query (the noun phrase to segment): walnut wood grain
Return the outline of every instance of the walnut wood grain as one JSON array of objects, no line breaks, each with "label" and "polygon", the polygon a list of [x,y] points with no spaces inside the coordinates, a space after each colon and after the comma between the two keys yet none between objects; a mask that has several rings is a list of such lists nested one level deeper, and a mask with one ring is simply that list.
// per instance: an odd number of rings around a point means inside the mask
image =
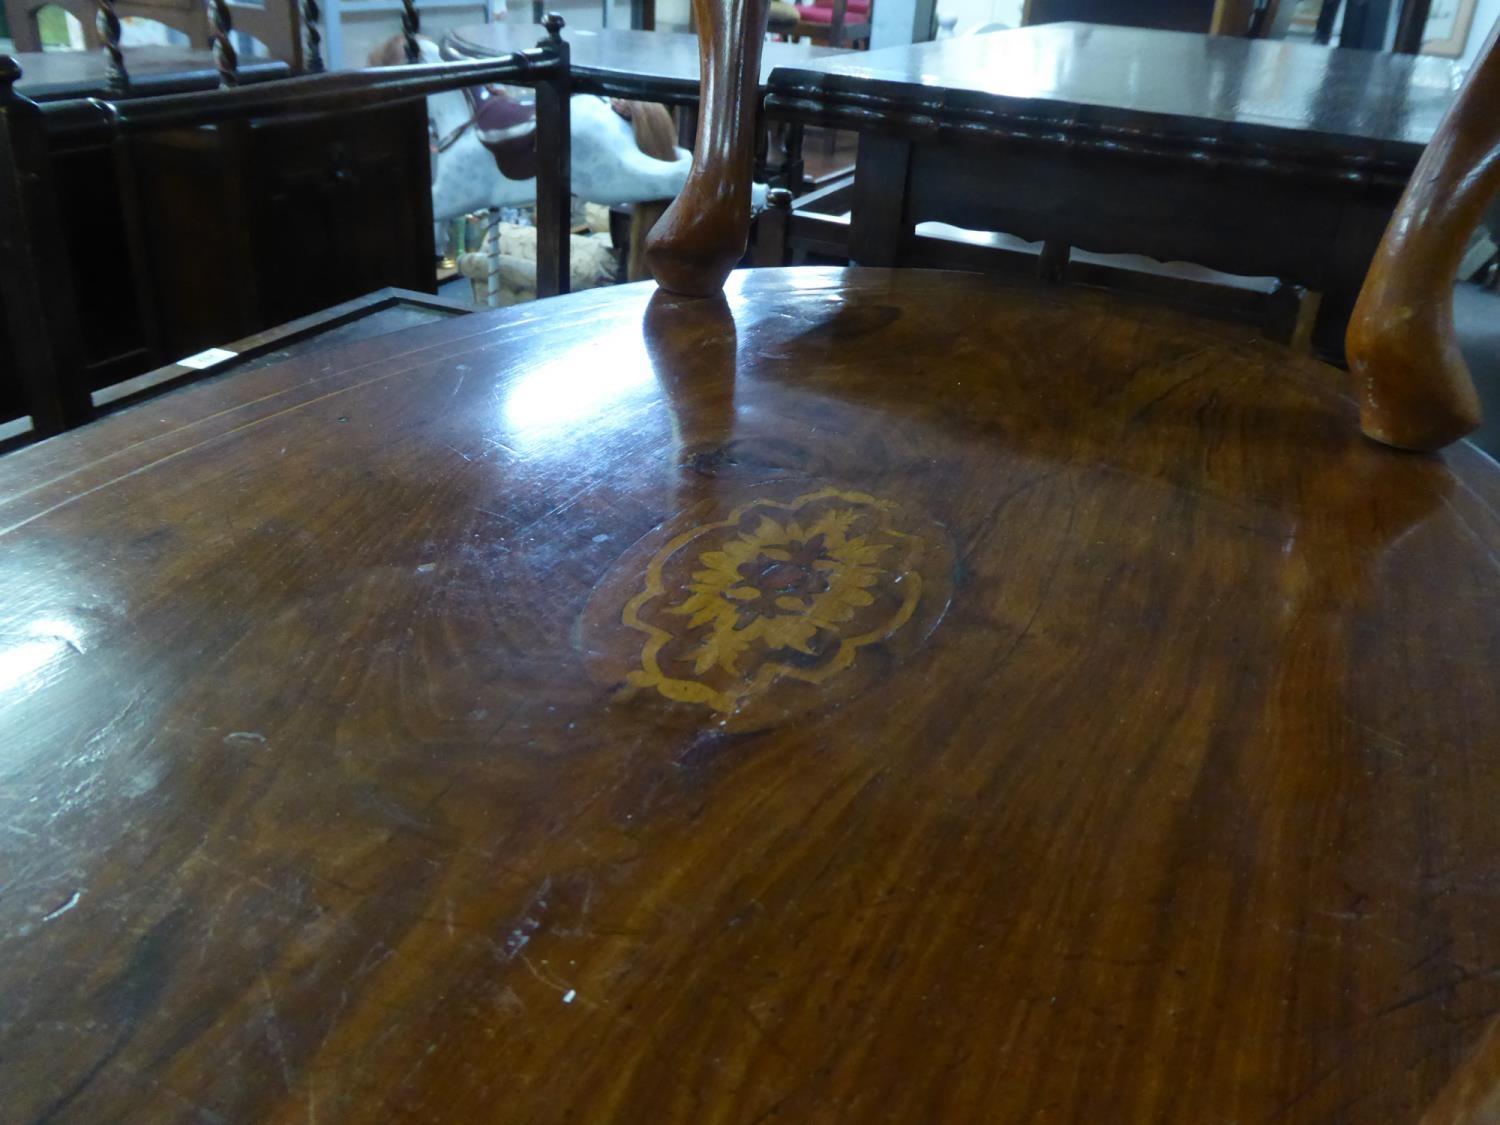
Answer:
[{"label": "walnut wood grain", "polygon": [[1347,356],[1359,387],[1362,428],[1370,438],[1395,446],[1421,450],[1437,449],[1472,431],[1481,421],[1480,403],[1454,333],[1451,289],[1469,238],[1500,185],[1500,29],[1497,25],[1465,85],[1421,158],[1376,254],[1348,329]]},{"label": "walnut wood grain", "polygon": [[[1025,293],[979,277],[915,271],[739,272],[718,302],[628,285],[424,327],[182,390],[0,460],[0,1043],[7,1119],[22,1122],[818,1122],[1399,1123],[1419,1120],[1500,1006],[1500,817],[1499,469],[1468,444],[1416,459],[1362,439],[1336,373],[1271,345],[1178,315],[1080,292]],[[847,505],[886,522],[868,604],[840,603],[884,634],[820,687],[785,677],[730,714],[612,678],[653,559],[691,584],[678,541],[753,503],[785,505],[826,488],[873,498]],[[809,577],[804,543],[741,577],[784,591]],[[916,549],[922,591],[904,624],[890,571]],[[700,637],[688,617],[642,605],[646,619]],[[817,672],[827,648],[779,654]]]},{"label": "walnut wood grain", "polygon": [[751,181],[758,110],[760,61],[770,0],[692,0],[699,33],[702,111],[699,120],[693,167],[684,186],[648,239],[646,259],[659,285],[670,291],[691,296],[709,296],[718,292],[746,250],[751,209]]}]

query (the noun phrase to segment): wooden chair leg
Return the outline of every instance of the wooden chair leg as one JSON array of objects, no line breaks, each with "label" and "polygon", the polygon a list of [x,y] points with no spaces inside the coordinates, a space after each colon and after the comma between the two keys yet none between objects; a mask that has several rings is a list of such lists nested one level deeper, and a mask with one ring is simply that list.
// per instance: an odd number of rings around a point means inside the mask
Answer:
[{"label": "wooden chair leg", "polygon": [[1049,283],[1060,283],[1066,280],[1068,266],[1072,247],[1066,242],[1050,239],[1045,241],[1038,262],[1038,275],[1040,280]]},{"label": "wooden chair leg", "polygon": [[767,193],[767,206],[757,219],[752,257],[752,264],[758,267],[773,267],[787,264],[787,243],[793,198],[791,191],[778,186]]},{"label": "wooden chair leg", "polygon": [[500,306],[501,232],[500,208],[490,208],[488,213],[489,261],[487,275],[486,304],[492,308]]},{"label": "wooden chair leg", "polygon": [[1283,282],[1267,297],[1261,325],[1263,334],[1270,340],[1284,345],[1301,354],[1310,354],[1313,329],[1321,303],[1321,293]]}]

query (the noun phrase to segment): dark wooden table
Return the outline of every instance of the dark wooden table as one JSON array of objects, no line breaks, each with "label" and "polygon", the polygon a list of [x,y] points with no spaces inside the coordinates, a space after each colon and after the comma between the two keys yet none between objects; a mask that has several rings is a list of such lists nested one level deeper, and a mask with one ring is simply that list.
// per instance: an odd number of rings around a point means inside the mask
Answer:
[{"label": "dark wooden table", "polygon": [[1028,294],[954,274],[760,270],[732,278],[727,302],[673,300],[632,285],[429,325],[198,384],[0,460],[0,1040],[7,1121],[632,1122],[1414,1122],[1500,1005],[1500,692],[1500,469],[1470,446],[1414,457],[1364,441],[1335,371],[1216,326],[1067,289]]},{"label": "dark wooden table", "polygon": [[[16,87],[19,93],[38,101],[107,94],[107,72],[103,51],[52,51],[14,53],[24,75]],[[218,87],[219,77],[211,50],[169,46],[144,46],[125,49],[125,61],[135,94],[173,93]],[[245,59],[238,68],[243,82],[285,77],[291,73],[290,67],[282,61]]]},{"label": "dark wooden table", "polygon": [[853,260],[874,266],[899,263],[916,222],[935,220],[1101,252],[1125,252],[1188,261],[1247,276],[1272,276],[1325,294],[1317,339],[1329,353],[1340,350],[1344,326],[1373,253],[1405,182],[1458,86],[1459,72],[1450,60],[1333,50],[1303,44],[1065,22],[778,67],[771,76],[766,106],[771,116],[861,131],[850,238]]},{"label": "dark wooden table", "polygon": [[[569,27],[564,34],[570,46],[573,82],[580,91],[680,105],[696,105],[699,95],[699,51],[697,35],[677,32],[622,29],[582,29]],[[443,46],[465,57],[488,57],[507,54],[533,46],[543,33],[538,26],[498,22],[456,28],[446,36]],[[776,66],[795,66],[850,54],[847,50],[804,44],[766,42],[762,67],[762,83]]]}]

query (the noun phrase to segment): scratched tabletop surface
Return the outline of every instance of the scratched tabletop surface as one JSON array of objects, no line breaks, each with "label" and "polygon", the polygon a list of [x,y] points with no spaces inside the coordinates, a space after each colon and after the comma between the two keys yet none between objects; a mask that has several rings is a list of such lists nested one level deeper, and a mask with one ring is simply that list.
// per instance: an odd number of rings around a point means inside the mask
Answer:
[{"label": "scratched tabletop surface", "polygon": [[625,286],[416,328],[175,392],[0,461],[0,1120],[23,1122],[1399,1122],[1416,1120],[1500,1006],[1500,691],[1500,468],[1466,444],[1435,458],[1400,454],[1361,439],[1342,375],[1230,329],[1085,293],[1028,294],[963,274],[764,270],[734,276],[725,301],[684,301]]}]

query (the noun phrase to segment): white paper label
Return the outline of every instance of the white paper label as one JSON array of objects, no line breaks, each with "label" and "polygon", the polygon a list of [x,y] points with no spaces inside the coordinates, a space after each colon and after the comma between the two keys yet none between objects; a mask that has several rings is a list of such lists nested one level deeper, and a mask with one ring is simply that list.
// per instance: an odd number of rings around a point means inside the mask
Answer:
[{"label": "white paper label", "polygon": [[206,369],[220,363],[237,356],[236,352],[220,348],[211,348],[194,355],[178,360],[177,365],[200,370]]}]

